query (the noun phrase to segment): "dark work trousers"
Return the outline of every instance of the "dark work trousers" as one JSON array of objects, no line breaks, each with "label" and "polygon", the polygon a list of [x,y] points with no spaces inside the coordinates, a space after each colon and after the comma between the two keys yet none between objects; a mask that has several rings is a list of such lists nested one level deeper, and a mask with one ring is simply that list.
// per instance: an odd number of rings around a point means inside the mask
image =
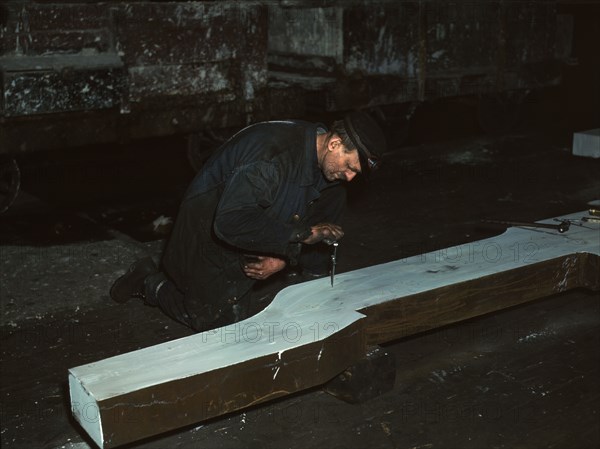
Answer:
[{"label": "dark work trousers", "polygon": [[[244,252],[226,245],[215,236],[212,230],[212,218],[199,208],[195,208],[193,199],[182,204],[168,245],[163,256],[163,271],[152,275],[145,279],[146,300],[147,304],[159,307],[166,315],[198,332],[229,324],[247,318],[251,307],[248,293],[256,281],[247,277],[242,270]],[[341,184],[322,191],[321,196],[309,206],[304,221],[309,226],[325,222],[339,224],[345,207],[347,190]],[[313,245],[304,245],[298,261],[300,268],[311,274],[327,274],[330,250],[327,245],[320,243]]]}]

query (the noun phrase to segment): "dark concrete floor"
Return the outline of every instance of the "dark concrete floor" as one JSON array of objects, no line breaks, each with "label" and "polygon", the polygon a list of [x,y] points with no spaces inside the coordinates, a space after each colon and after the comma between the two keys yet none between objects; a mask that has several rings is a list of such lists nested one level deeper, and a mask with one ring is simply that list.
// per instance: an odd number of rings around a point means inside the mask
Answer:
[{"label": "dark concrete floor", "polygon": [[[114,304],[107,298],[110,284],[139,254],[148,253],[158,258],[166,235],[151,224],[159,216],[173,217],[180,195],[192,175],[186,165],[181,143],[173,139],[108,153],[106,148],[89,149],[85,154],[49,158],[33,157],[23,162],[25,193],[2,220],[1,272],[1,434],[3,448],[80,448],[95,447],[70,416],[66,385],[68,368],[187,335],[189,331],[140,303]],[[401,448],[599,448],[600,302],[598,292],[574,291],[398,341],[385,347],[395,356],[398,370],[394,390],[360,405],[349,405],[316,389],[133,445],[140,448],[354,447]],[[346,271],[500,234],[502,229],[481,227],[481,218],[530,221],[585,209],[587,201],[600,198],[600,162],[570,155],[571,130],[563,126],[526,126],[514,133],[488,137],[478,132],[468,115],[449,112],[443,117],[429,114],[414,126],[444,129],[434,140],[423,133],[387,154],[385,167],[368,185],[359,182],[351,188],[350,208],[344,224],[346,235],[339,251],[339,271]],[[256,295],[272,295],[282,283],[276,279],[257,290]],[[451,124],[462,126],[460,133]]]}]

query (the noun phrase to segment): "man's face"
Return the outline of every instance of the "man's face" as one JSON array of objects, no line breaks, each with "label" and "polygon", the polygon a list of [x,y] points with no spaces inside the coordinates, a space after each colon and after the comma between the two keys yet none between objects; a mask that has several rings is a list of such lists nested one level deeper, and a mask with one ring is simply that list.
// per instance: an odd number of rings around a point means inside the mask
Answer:
[{"label": "man's face", "polygon": [[344,145],[341,144],[341,139],[333,137],[328,143],[327,153],[325,155],[321,169],[325,177],[329,181],[334,181],[338,180],[350,182],[355,176],[361,172],[361,168],[358,151],[354,150],[348,152]]}]

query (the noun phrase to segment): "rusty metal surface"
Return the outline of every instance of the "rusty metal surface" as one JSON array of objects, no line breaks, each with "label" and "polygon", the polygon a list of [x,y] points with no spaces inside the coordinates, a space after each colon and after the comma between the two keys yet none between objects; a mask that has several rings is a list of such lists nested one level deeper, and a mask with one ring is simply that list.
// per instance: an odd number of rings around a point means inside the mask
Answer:
[{"label": "rusty metal surface", "polygon": [[[468,2],[365,0],[224,1],[166,2],[133,1],[125,2],[37,2],[30,0],[11,0],[0,6],[0,84],[2,92],[0,107],[0,153],[14,153],[81,145],[98,141],[120,141],[158,135],[184,134],[212,128],[242,126],[253,121],[286,116],[301,116],[306,110],[339,111],[465,95],[478,95],[556,85],[561,79],[560,60],[568,56],[571,28],[557,13],[556,1],[478,1]],[[78,138],[68,139],[72,126],[107,120],[102,135],[90,126]]]},{"label": "rusty metal surface", "polygon": [[[276,70],[272,75],[276,80],[302,86],[309,90],[322,89],[325,93],[322,106],[329,110],[341,110],[463,95],[484,94],[506,90],[535,88],[554,85],[560,81],[559,65],[555,56],[557,21],[556,5],[554,1],[533,2],[521,1],[505,3],[500,1],[458,2],[425,1],[395,2],[381,0],[376,2],[330,2],[327,7],[307,6],[297,2],[283,10],[277,5],[270,5],[269,60]],[[307,67],[319,72],[320,78],[306,76]],[[282,26],[279,21],[286,21],[289,26]],[[342,51],[333,46],[336,41]]]},{"label": "rusty metal surface", "polygon": [[125,75],[121,61],[113,54],[104,54],[91,57],[78,55],[0,58],[0,69],[3,73],[4,95],[3,115],[7,117],[113,108],[118,106],[126,86]]},{"label": "rusty metal surface", "polygon": [[[2,6],[2,25],[0,29],[0,69],[2,90],[0,142],[0,154],[79,145],[98,141],[125,140],[149,136],[191,132],[206,127],[241,126],[260,118],[267,78],[266,53],[267,20],[265,7],[255,2],[142,2],[38,3],[27,1],[12,1]],[[83,125],[105,120],[103,135],[99,137],[95,127],[88,127],[80,138],[68,138],[74,124]],[[40,133],[41,124],[44,136],[32,136]]]}]

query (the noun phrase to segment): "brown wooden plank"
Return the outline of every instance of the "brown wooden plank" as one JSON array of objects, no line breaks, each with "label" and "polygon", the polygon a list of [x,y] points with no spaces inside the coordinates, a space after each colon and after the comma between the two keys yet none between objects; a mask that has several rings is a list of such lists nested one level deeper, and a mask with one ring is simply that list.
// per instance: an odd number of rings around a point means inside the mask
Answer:
[{"label": "brown wooden plank", "polygon": [[[600,255],[600,224],[590,224],[586,227],[573,227],[563,235],[556,231],[512,228],[501,236],[337,275],[335,288],[331,288],[328,278],[284,288],[264,311],[249,319],[229,326],[71,369],[69,377],[73,414],[100,447],[113,447],[246,407],[321,384],[363,357],[368,344],[381,343],[578,287],[599,289],[598,270]],[[572,219],[581,218],[581,212],[559,218]]]},{"label": "brown wooden plank", "polygon": [[368,317],[366,333],[368,344],[387,342],[521,304],[575,288],[583,287],[598,290],[600,286],[596,275],[596,280],[588,278],[593,268],[598,266],[599,256],[581,253],[566,256],[491,275],[470,281],[446,286],[441,288],[383,303],[361,310]]}]

